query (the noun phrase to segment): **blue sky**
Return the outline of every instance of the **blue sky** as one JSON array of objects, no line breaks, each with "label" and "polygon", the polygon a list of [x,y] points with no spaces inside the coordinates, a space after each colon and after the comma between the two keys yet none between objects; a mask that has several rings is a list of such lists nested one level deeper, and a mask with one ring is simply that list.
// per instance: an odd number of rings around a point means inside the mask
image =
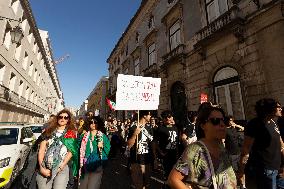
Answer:
[{"label": "blue sky", "polygon": [[66,106],[78,108],[87,97],[101,77],[108,74],[108,65],[106,61],[117,42],[137,10],[140,4],[141,0],[29,0],[39,29],[48,30],[53,50],[54,58],[57,59],[66,54],[70,54],[70,57],[56,66],[60,83],[64,96]]}]

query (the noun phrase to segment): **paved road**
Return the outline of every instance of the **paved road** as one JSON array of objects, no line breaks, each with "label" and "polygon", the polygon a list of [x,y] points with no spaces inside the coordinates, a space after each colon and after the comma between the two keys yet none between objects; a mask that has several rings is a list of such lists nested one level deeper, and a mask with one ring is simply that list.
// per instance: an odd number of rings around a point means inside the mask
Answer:
[{"label": "paved road", "polygon": [[[128,171],[126,165],[126,159],[122,156],[118,155],[115,159],[110,159],[108,165],[105,170],[103,175],[101,189],[133,189],[132,184],[130,173]],[[151,176],[150,189],[160,189],[162,186],[163,181],[162,180],[162,174],[161,170],[159,171],[153,171],[151,172]]]}]

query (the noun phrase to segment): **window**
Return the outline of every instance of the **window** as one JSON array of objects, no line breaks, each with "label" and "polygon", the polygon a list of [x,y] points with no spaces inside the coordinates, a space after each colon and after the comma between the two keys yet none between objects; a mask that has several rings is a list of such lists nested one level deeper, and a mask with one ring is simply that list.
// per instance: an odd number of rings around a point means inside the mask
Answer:
[{"label": "window", "polygon": [[154,16],[151,16],[148,22],[148,29],[150,29],[154,28]]},{"label": "window", "polygon": [[27,37],[29,43],[31,43],[33,35],[31,28],[29,29],[29,33]]},{"label": "window", "polygon": [[3,84],[4,75],[5,71],[5,66],[1,61],[0,64],[0,84]]},{"label": "window", "polygon": [[140,37],[139,33],[137,32],[136,31],[135,42],[138,43],[139,43]]},{"label": "window", "polygon": [[27,101],[28,100],[29,94],[29,89],[30,91],[29,86],[27,86],[26,89],[25,97]]},{"label": "window", "polygon": [[11,33],[10,33],[11,31],[11,27],[8,23],[6,26],[3,42],[4,45],[8,50],[11,44]]},{"label": "window", "polygon": [[37,74],[37,69],[35,69],[34,79],[33,77],[34,82],[36,82]]},{"label": "window", "polygon": [[227,0],[206,0],[206,6],[207,18],[209,24],[221,15],[225,13],[228,9],[228,4]]},{"label": "window", "polygon": [[125,48],[125,54],[127,57],[128,53],[128,43]]},{"label": "window", "polygon": [[36,53],[37,51],[37,44],[35,40],[33,48],[33,52]]},{"label": "window", "polygon": [[32,76],[33,70],[33,62],[31,62],[29,69],[29,74],[28,72],[29,76]]},{"label": "window", "polygon": [[36,82],[38,86],[39,86],[41,79],[41,75],[39,73],[38,78],[37,82]]},{"label": "window", "polygon": [[10,6],[11,6],[16,2],[18,1],[16,0],[11,0]]},{"label": "window", "polygon": [[216,102],[222,106],[222,107],[228,115],[232,115],[236,120],[243,120],[245,119],[244,112],[242,96],[238,74],[236,70],[232,68],[228,67],[222,69],[217,72],[214,78],[214,82],[215,90]]},{"label": "window", "polygon": [[170,46],[170,50],[172,50],[176,48],[181,42],[180,35],[180,23],[181,22],[177,21],[170,27],[169,34]]},{"label": "window", "polygon": [[16,75],[12,72],[10,76],[9,85],[9,87],[10,91],[14,91],[16,82]]},{"label": "window", "polygon": [[150,66],[156,63],[156,54],[155,43],[151,44],[148,48],[148,66]]},{"label": "window", "polygon": [[34,99],[34,103],[37,104],[38,100],[38,95],[36,94]]},{"label": "window", "polygon": [[26,17],[24,13],[23,13],[21,26],[24,33],[26,28],[26,27],[28,24],[27,18]]},{"label": "window", "polygon": [[23,89],[24,85],[22,80],[20,80],[19,84],[19,88],[18,92],[19,96],[22,96],[23,94]]},{"label": "window", "polygon": [[11,6],[15,14],[16,13],[17,13],[20,2],[17,0],[12,0],[11,2]]},{"label": "window", "polygon": [[141,73],[139,73],[139,68],[140,62],[139,58],[136,58],[134,62],[134,75],[137,76]]},{"label": "window", "polygon": [[22,45],[21,44],[17,44],[15,52],[15,58],[18,62],[20,59],[21,52],[22,48]]},{"label": "window", "polygon": [[25,54],[23,61],[23,67],[26,71],[27,70],[28,60],[28,55],[26,51]]},{"label": "window", "polygon": [[30,98],[30,101],[33,102],[34,96],[34,91],[32,90]]}]

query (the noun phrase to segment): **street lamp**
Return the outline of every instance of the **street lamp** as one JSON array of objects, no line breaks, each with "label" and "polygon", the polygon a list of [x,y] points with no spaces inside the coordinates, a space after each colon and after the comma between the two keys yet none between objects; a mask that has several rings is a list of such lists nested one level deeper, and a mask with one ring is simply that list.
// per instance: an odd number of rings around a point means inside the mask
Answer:
[{"label": "street lamp", "polygon": [[11,18],[3,17],[5,16],[0,16],[0,20],[5,20],[3,19],[10,21],[8,22],[14,21],[18,22],[18,26],[17,26],[10,31],[11,37],[11,41],[14,43],[19,44],[24,36],[23,31],[19,26],[19,25],[21,22],[20,20],[16,20]]},{"label": "street lamp", "polygon": [[22,29],[18,26],[15,27],[15,28],[10,31],[11,35],[11,39],[13,43],[19,44],[24,36]]}]

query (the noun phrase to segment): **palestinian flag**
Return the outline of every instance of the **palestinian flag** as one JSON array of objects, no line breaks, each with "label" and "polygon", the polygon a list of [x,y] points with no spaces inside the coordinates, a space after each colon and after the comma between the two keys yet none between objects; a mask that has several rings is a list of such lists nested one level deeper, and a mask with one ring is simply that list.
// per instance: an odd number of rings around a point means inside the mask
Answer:
[{"label": "palestinian flag", "polygon": [[72,154],[72,166],[73,176],[77,176],[78,172],[78,164],[79,160],[78,147],[78,143],[77,136],[76,132],[72,130],[68,130],[62,139],[61,139],[63,143]]},{"label": "palestinian flag", "polygon": [[115,102],[111,101],[110,99],[106,98],[107,103],[109,107],[111,110],[115,110],[116,109],[116,105]]}]

